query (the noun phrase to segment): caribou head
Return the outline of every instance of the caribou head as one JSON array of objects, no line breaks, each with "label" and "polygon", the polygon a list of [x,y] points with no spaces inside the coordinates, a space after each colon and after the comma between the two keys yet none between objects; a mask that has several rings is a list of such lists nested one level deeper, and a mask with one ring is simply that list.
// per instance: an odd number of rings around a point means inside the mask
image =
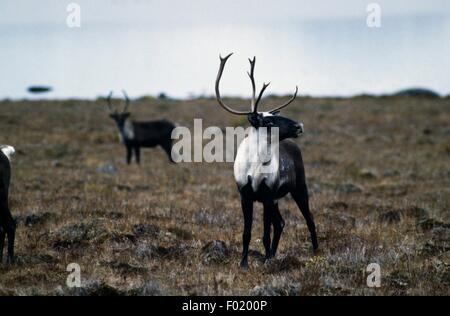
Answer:
[{"label": "caribou head", "polygon": [[295,138],[303,132],[303,125],[296,122],[288,118],[280,116],[279,114],[282,109],[292,103],[296,97],[298,92],[298,88],[297,86],[293,96],[289,101],[267,112],[259,112],[258,107],[264,93],[270,83],[264,83],[257,98],[256,95],[256,86],[254,77],[254,73],[256,58],[249,59],[250,65],[250,71],[247,73],[251,81],[252,87],[251,111],[241,111],[235,110],[225,104],[221,97],[219,87],[220,82],[226,62],[232,54],[232,53],[223,58],[220,55],[220,66],[217,77],[215,86],[216,98],[220,106],[230,113],[237,115],[246,115],[250,124],[255,128],[265,127],[269,129],[276,126],[279,130],[279,136],[280,140],[288,138]]},{"label": "caribou head", "polygon": [[120,113],[117,107],[113,107],[111,97],[112,99],[113,91],[110,92],[106,100],[110,112],[109,116],[114,120],[119,128],[119,129],[123,129],[126,121],[130,115],[130,112],[128,112],[128,108],[130,104],[130,101],[126,92],[123,89],[122,93],[124,94],[125,101],[125,105]]}]

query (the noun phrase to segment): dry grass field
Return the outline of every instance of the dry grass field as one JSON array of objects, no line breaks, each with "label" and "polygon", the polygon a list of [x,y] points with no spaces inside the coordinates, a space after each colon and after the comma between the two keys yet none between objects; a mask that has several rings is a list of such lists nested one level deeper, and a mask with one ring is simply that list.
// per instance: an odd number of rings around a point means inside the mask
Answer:
[{"label": "dry grass field", "polygon": [[[305,134],[297,140],[303,152],[310,194],[311,208],[316,220],[320,247],[319,253],[313,256],[306,223],[290,196],[279,202],[286,223],[277,258],[266,264],[262,260],[262,211],[260,206],[256,207],[248,271],[239,268],[243,222],[231,163],[192,163],[170,164],[161,148],[143,150],[141,166],[125,165],[125,150],[119,142],[114,122],[109,119],[105,103],[79,100],[55,101],[0,101],[0,143],[13,145],[17,151],[12,163],[11,211],[18,222],[15,265],[0,265],[0,295],[328,295],[450,295],[450,98],[372,97],[361,96],[347,99],[300,98],[282,113],[305,124]],[[234,126],[246,124],[246,120],[226,113],[211,99],[176,101],[142,98],[131,105],[132,117],[139,120],[167,118],[192,128],[194,118],[203,118],[203,125]],[[66,286],[66,266],[73,261],[81,266],[82,288],[72,290]],[[366,266],[374,262],[381,265],[381,288],[368,288]],[[247,108],[250,101],[234,99],[228,102]],[[274,97],[265,100],[263,107],[281,103]]]}]

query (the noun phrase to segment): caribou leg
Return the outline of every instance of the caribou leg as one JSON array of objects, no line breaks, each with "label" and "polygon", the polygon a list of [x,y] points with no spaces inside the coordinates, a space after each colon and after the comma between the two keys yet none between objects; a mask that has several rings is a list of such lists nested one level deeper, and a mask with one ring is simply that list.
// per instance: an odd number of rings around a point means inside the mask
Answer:
[{"label": "caribou leg", "polygon": [[139,164],[140,164],[140,148],[141,147],[137,146],[134,148],[136,163]]},{"label": "caribou leg", "polygon": [[253,219],[253,201],[250,200],[243,197],[241,197],[241,201],[244,218],[244,230],[242,238],[243,238],[243,246],[242,259],[240,264],[241,268],[248,268],[248,256],[249,246],[251,238],[251,234]]},{"label": "caribou leg", "polygon": [[170,162],[173,163],[174,163],[174,160],[172,158],[172,141],[171,139],[167,141],[166,141],[161,144],[161,146],[166,153]]},{"label": "caribou leg", "polygon": [[10,221],[8,225],[7,235],[8,239],[8,249],[7,262],[11,264],[12,263],[14,262],[14,249],[15,237],[16,225],[14,221],[11,216],[11,218]]},{"label": "caribou leg", "polygon": [[127,150],[126,157],[126,161],[129,166],[131,164],[132,152],[132,148],[130,146],[126,146],[126,152]]},{"label": "caribou leg", "polygon": [[273,222],[274,232],[274,236],[272,241],[271,252],[271,257],[275,257],[277,250],[280,238],[285,225],[285,223],[279,211],[278,203],[274,204]]},{"label": "caribou leg", "polygon": [[7,262],[12,263],[14,258],[14,250],[15,232],[16,226],[14,221],[9,210],[7,199],[3,194],[0,198],[1,202],[0,203],[0,218],[1,228],[0,237],[1,241],[0,242],[0,246],[1,254],[3,254],[3,250],[5,238],[5,234],[8,239],[8,249]]},{"label": "caribou leg", "polygon": [[315,223],[312,215],[309,208],[309,202],[308,193],[307,189],[306,184],[301,184],[303,185],[298,186],[298,191],[291,192],[291,194],[299,208],[302,214],[306,221],[306,223],[310,233],[313,248],[314,252],[318,247]]},{"label": "caribou leg", "polygon": [[264,229],[263,239],[263,243],[265,250],[266,255],[265,256],[265,260],[269,260],[271,257],[271,251],[270,247],[271,241],[271,227],[273,215],[273,201],[265,201],[263,204],[264,211],[263,215]]},{"label": "caribou leg", "polygon": [[3,256],[4,244],[6,237],[6,233],[3,227],[0,227],[0,265],[3,261]]}]

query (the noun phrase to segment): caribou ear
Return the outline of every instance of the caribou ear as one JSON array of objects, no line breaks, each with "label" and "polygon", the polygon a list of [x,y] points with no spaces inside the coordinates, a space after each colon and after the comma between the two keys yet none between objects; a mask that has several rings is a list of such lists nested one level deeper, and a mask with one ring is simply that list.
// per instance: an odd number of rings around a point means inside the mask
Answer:
[{"label": "caribou ear", "polygon": [[110,117],[114,119],[115,117],[116,119],[116,114],[112,113],[108,115],[110,116]]},{"label": "caribou ear", "polygon": [[124,118],[128,118],[131,114],[130,112],[124,112],[126,113],[122,113],[122,115]]}]

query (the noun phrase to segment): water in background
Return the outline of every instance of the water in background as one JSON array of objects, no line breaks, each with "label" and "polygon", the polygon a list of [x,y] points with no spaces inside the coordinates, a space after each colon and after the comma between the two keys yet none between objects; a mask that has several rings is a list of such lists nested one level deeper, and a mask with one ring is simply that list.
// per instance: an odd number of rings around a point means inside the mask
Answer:
[{"label": "water in background", "polygon": [[272,81],[268,93],[282,94],[291,93],[298,83],[301,93],[315,96],[348,95],[363,93],[387,93],[413,86],[428,87],[442,94],[450,94],[450,18],[431,17],[383,18],[381,28],[367,28],[365,19],[324,20],[245,25],[231,24],[224,26],[219,23],[167,25],[113,25],[109,24],[95,25],[83,24],[80,29],[70,29],[63,23],[59,25],[0,25],[0,99],[31,97],[26,90],[29,85],[51,85],[55,91],[43,96],[51,98],[79,97],[91,98],[106,94],[112,89],[118,90],[125,88],[131,96],[154,95],[164,92],[173,98],[214,94],[214,82],[219,63],[218,54],[234,53],[225,70],[222,85],[223,95],[250,96],[250,83],[245,72],[249,68],[247,57],[257,55],[256,76],[258,87],[265,81]]}]

